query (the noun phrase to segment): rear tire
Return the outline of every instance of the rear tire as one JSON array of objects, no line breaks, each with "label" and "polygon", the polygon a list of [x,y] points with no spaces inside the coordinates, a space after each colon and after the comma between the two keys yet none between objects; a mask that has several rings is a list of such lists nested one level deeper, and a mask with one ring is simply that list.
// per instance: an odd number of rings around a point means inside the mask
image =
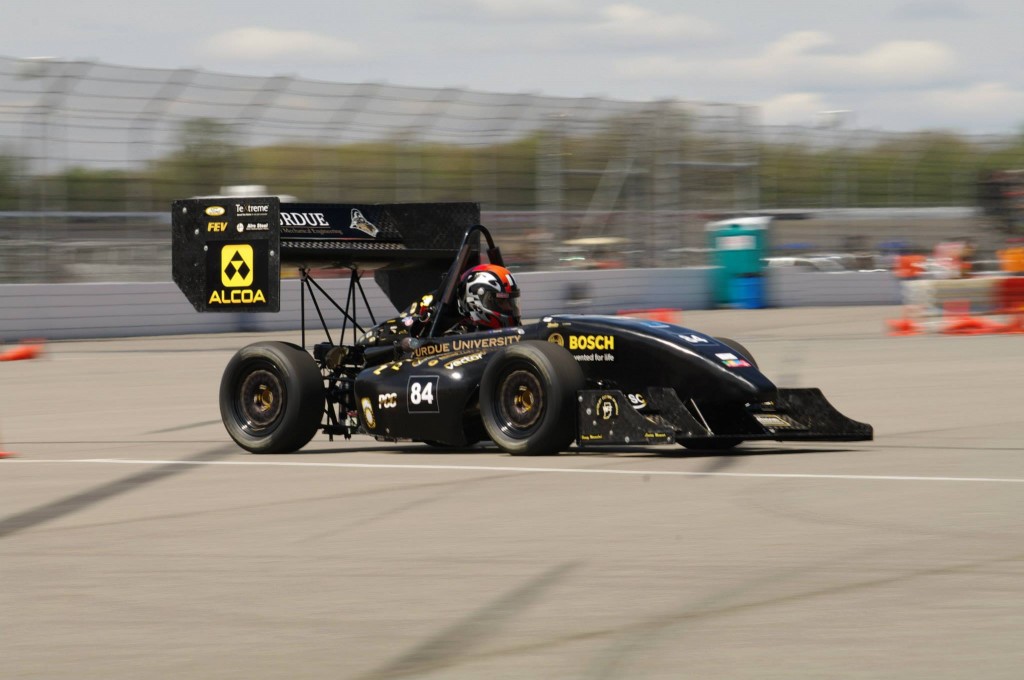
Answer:
[{"label": "rear tire", "polygon": [[293,344],[280,342],[260,342],[244,347],[233,356],[225,369],[221,382],[219,400],[222,419],[229,435],[241,447],[253,453],[285,453],[297,451],[310,441],[320,427],[325,411],[325,391],[323,377],[314,359],[304,350]]},{"label": "rear tire", "polygon": [[551,343],[539,341],[527,341],[503,349],[490,361],[482,377],[480,391],[481,418],[488,435],[498,447],[512,455],[543,455],[556,454],[568,448],[576,437],[577,392],[585,386],[582,368],[568,351]]}]

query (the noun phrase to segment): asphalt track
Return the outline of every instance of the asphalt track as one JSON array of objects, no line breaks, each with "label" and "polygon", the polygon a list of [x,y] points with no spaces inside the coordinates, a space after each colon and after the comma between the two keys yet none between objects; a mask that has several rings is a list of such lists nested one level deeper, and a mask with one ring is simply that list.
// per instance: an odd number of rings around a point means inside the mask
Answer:
[{"label": "asphalt track", "polygon": [[739,339],[780,386],[820,386],[840,411],[876,426],[876,442],[852,444],[748,445],[729,455],[656,447],[514,459],[493,449],[446,452],[415,445],[317,439],[300,455],[255,457],[233,447],[219,422],[216,396],[221,370],[236,348],[261,336],[228,335],[53,343],[42,359],[0,364],[0,449],[19,454],[0,463],[0,672],[2,678],[531,678],[1020,678],[1024,660],[1024,387],[1024,336],[886,337],[882,327],[892,308],[686,312],[684,325]]}]

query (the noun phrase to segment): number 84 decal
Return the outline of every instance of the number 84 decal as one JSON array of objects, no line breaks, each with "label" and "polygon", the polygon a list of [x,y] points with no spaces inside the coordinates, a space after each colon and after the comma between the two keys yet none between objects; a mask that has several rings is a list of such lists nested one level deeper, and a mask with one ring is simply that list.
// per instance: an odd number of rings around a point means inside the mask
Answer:
[{"label": "number 84 decal", "polygon": [[409,377],[407,389],[407,408],[410,413],[439,413],[438,394],[438,386],[439,376],[414,376]]}]

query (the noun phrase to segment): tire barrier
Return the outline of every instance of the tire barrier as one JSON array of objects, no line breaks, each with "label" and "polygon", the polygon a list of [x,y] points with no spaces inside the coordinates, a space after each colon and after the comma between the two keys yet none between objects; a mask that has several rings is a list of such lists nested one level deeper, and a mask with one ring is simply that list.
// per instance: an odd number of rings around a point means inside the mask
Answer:
[{"label": "tire barrier", "polygon": [[887,324],[890,336],[914,335],[926,332],[935,332],[948,335],[1013,334],[1024,333],[1024,277],[985,277],[981,278],[917,280],[905,281],[903,285],[903,313],[901,318],[888,320]]}]

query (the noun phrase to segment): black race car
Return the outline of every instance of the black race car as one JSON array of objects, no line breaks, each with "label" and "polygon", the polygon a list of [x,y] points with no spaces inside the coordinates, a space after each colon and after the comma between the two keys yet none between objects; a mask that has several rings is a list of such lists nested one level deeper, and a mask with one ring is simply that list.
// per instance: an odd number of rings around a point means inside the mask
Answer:
[{"label": "black race car", "polygon": [[[176,283],[199,311],[278,311],[281,263],[297,265],[303,292],[303,347],[306,343],[305,300],[310,298],[327,338],[307,349],[285,342],[259,342],[240,349],[225,368],[220,390],[220,411],[228,433],[242,448],[257,453],[282,453],[300,450],[319,431],[348,438],[358,433],[386,441],[415,441],[458,448],[489,440],[511,455],[553,454],[577,446],[673,444],[705,449],[728,449],[744,441],[870,440],[872,426],[851,420],[833,408],[818,389],[780,389],[762,374],[750,352],[737,342],[666,323],[627,317],[555,314],[516,328],[445,335],[456,315],[456,285],[461,273],[481,262],[504,264],[475,204],[391,204],[385,205],[281,204],[274,198],[180,200],[173,205],[173,272]],[[398,333],[385,343],[357,321],[360,299],[373,320],[360,278],[369,271],[399,310],[426,290],[436,289],[429,324],[417,337],[402,334],[394,319],[384,323]],[[349,285],[344,307],[336,302],[311,275],[317,267],[349,270]],[[342,315],[341,340],[334,342],[317,296],[330,302]],[[343,344],[350,327],[365,339]]]}]

